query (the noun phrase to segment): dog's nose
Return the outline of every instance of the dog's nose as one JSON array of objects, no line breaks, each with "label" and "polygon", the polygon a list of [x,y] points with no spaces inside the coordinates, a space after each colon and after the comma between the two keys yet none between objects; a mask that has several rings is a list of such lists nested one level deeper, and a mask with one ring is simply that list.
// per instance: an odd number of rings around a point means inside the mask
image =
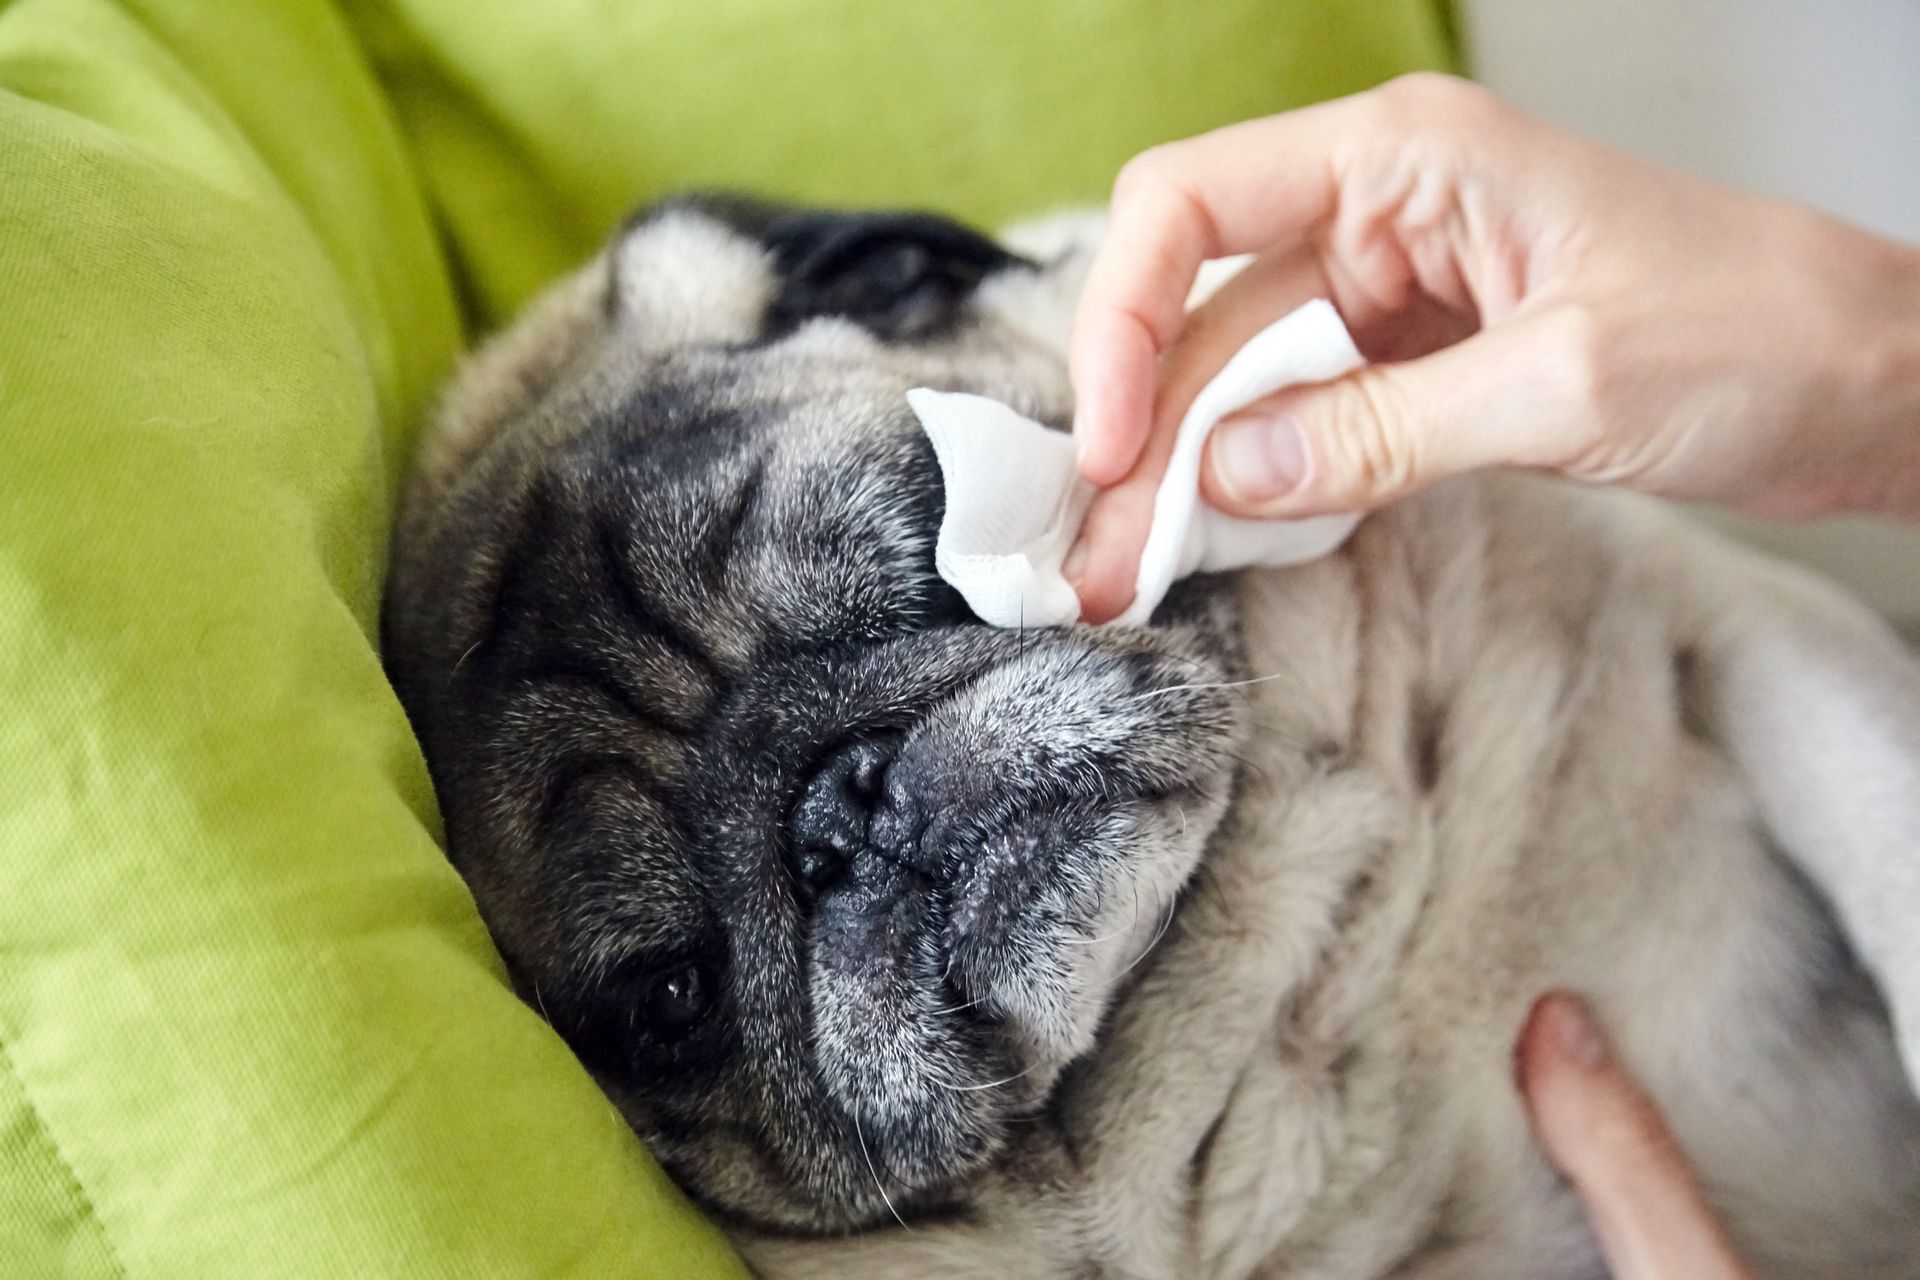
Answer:
[{"label": "dog's nose", "polygon": [[875,809],[881,802],[891,750],[878,742],[864,741],[848,745],[831,754],[806,785],[789,821],[790,865],[797,882],[817,894],[838,879],[856,853],[869,846],[869,830]]}]

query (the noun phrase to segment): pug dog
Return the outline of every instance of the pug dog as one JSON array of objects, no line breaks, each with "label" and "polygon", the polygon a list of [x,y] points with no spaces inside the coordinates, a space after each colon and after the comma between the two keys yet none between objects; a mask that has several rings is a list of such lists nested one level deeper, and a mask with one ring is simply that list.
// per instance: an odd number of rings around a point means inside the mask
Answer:
[{"label": "pug dog", "polygon": [[933,215],[819,211],[707,196],[652,206],[465,367],[428,430],[399,524],[383,625],[390,673],[419,733],[445,817],[447,843],[526,1001],[550,1021],[669,1171],[768,1277],[1590,1278],[1605,1274],[1577,1202],[1530,1140],[1509,1057],[1529,1003],[1552,986],[1584,991],[1673,1125],[1741,1248],[1770,1277],[1920,1276],[1920,1115],[1882,992],[1919,1066],[1920,671],[1892,633],[1833,588],[1730,546],[1653,502],[1515,474],[1458,479],[1376,514],[1323,562],[1182,582],[1145,627],[993,629],[934,572],[942,479],[904,396],[915,385],[984,394],[1060,427],[1071,415],[1063,343],[1098,219],[1055,218],[998,241]]}]

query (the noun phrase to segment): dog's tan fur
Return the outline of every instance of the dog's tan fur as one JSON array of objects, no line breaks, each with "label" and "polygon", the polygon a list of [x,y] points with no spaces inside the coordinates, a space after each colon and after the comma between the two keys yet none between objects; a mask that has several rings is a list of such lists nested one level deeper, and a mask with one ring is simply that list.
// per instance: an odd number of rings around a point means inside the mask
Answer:
[{"label": "dog's tan fur", "polygon": [[[1531,1144],[1507,1061],[1529,1001],[1553,985],[1585,990],[1672,1121],[1760,1273],[1785,1277],[1920,1275],[1920,1119],[1872,996],[1858,975],[1823,972],[1820,914],[1778,856],[1744,762],[1799,754],[1793,744],[1733,741],[1755,712],[1747,681],[1763,648],[1780,643],[1920,718],[1911,663],[1879,625],[1834,591],[1709,539],[1680,517],[1637,500],[1515,477],[1453,482],[1369,521],[1347,553],[1312,567],[1247,575],[1242,591],[1255,667],[1275,677],[1257,687],[1253,781],[1147,982],[1119,1010],[1092,1072],[1072,1088],[1090,1148],[1020,1167],[982,1192],[974,1220],[831,1243],[747,1240],[749,1255],[777,1276],[1531,1277],[1601,1274],[1575,1203]],[[1859,738],[1857,765],[1908,771]],[[1880,852],[1911,860],[1910,830]]]}]

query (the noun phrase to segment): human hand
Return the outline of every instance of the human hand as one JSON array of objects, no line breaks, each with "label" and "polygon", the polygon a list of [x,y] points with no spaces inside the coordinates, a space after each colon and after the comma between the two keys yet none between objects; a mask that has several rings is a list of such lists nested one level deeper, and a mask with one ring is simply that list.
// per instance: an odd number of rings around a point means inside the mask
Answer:
[{"label": "human hand", "polygon": [[[1724,189],[1640,162],[1532,120],[1466,82],[1426,74],[1355,96],[1148,150],[1126,166],[1114,188],[1110,227],[1078,309],[1070,354],[1082,475],[1101,487],[1067,567],[1090,622],[1114,617],[1128,604],[1155,492],[1187,403],[1253,333],[1312,296],[1330,297],[1373,365],[1330,383],[1281,392],[1216,427],[1202,479],[1206,498],[1233,515],[1291,518],[1372,507],[1454,472],[1505,463],[1782,516],[1856,509],[1920,516],[1920,253],[1797,206]],[[1189,315],[1183,301],[1203,258],[1257,253],[1250,267]]]},{"label": "human hand", "polygon": [[1516,1048],[1516,1072],[1539,1142],[1580,1196],[1614,1280],[1751,1280],[1751,1273],[1740,1259],[1656,1106],[1618,1064],[1581,1000],[1564,993],[1552,993],[1535,1003]]}]

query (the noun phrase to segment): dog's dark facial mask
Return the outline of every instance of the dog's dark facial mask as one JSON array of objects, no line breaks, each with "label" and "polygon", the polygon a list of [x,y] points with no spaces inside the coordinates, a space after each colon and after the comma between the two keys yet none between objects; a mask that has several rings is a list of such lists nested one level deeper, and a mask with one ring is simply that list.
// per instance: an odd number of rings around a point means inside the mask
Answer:
[{"label": "dog's dark facial mask", "polygon": [[1224,590],[1200,581],[1181,588],[1149,629],[998,631],[977,622],[932,567],[942,497],[935,461],[903,398],[915,384],[990,394],[1056,423],[1068,413],[1060,344],[1085,245],[1038,265],[939,218],[812,213],[706,200],[664,205],[634,220],[606,253],[477,360],[450,396],[401,526],[385,619],[390,670],[426,747],[451,850],[526,998],[558,1027],[662,1161],[704,1202],[743,1221],[809,1231],[865,1225],[948,1201],[1004,1147],[1009,1125],[1043,1107],[1066,1065],[1090,1051],[1114,993],[1166,923],[1227,801],[1241,711],[1219,683],[1238,675],[1237,643]]}]

